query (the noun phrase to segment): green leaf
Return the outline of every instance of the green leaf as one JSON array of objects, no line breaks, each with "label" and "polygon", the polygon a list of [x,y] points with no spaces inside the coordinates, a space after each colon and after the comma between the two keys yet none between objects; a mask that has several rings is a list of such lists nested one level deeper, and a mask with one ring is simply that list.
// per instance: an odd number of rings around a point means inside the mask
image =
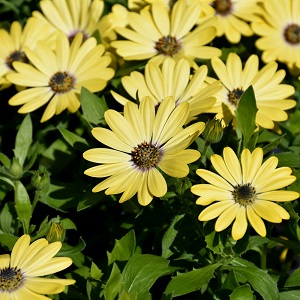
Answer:
[{"label": "green leaf", "polygon": [[13,217],[11,209],[12,209],[11,205],[11,202],[7,202],[9,203],[5,203],[0,215],[0,220],[1,230],[5,233],[10,234],[12,229],[12,225]]},{"label": "green leaf", "polygon": [[250,286],[248,285],[244,285],[235,289],[231,295],[230,296],[230,300],[253,300],[253,291],[252,291]]},{"label": "green leaf", "polygon": [[284,133],[283,135],[279,137],[267,145],[263,147],[263,152],[264,154],[268,153],[268,152],[273,150],[280,144],[283,139],[285,135]]},{"label": "green leaf", "polygon": [[24,233],[28,233],[30,219],[31,219],[32,212],[32,208],[29,196],[26,189],[23,184],[19,181],[15,181],[14,185],[15,193],[15,206],[18,217],[18,218],[22,223],[24,231]]},{"label": "green leaf", "polygon": [[5,166],[8,170],[11,164],[11,160],[4,154],[0,152],[0,160],[4,166]]},{"label": "green leaf", "polygon": [[171,246],[175,239],[179,230],[175,229],[175,225],[178,228],[180,220],[184,217],[184,214],[180,214],[182,215],[177,215],[172,222],[170,226],[164,235],[162,239],[162,257],[166,258],[170,257],[173,253],[170,249]]},{"label": "green leaf", "polygon": [[100,280],[103,275],[103,273],[102,272],[94,262],[93,263],[92,261],[90,274],[91,278],[92,278],[96,280]]},{"label": "green leaf", "polygon": [[241,240],[239,240],[233,248],[233,251],[234,249],[235,253],[242,254],[252,249],[257,248],[260,246],[269,242],[269,239],[265,237],[257,236],[250,236],[245,235]]},{"label": "green leaf", "polygon": [[278,167],[282,167],[283,166],[295,168],[300,168],[300,159],[299,155],[294,153],[289,152],[286,152],[282,153],[274,154],[278,159]]},{"label": "green leaf", "polygon": [[104,98],[104,97],[100,98],[96,95],[90,92],[90,91],[83,87],[81,91],[80,98],[82,111],[83,113],[83,117],[90,123],[96,125],[103,124],[101,125],[106,125],[106,122],[104,118],[104,113],[108,108],[108,107]]},{"label": "green leaf", "polygon": [[286,282],[284,286],[285,287],[293,287],[298,286],[299,288],[300,284],[300,268],[297,269],[290,275],[286,281]]},{"label": "green leaf", "polygon": [[285,291],[280,293],[279,296],[279,300],[300,300],[300,290],[292,290],[290,291]]},{"label": "green leaf", "polygon": [[276,282],[272,278],[265,270],[260,269],[253,264],[245,260],[239,258],[235,258],[231,263],[232,267],[236,274],[238,274],[247,279],[247,281],[251,284],[252,288],[256,291],[266,300],[273,299],[271,300],[276,300],[279,298],[279,294]]},{"label": "green leaf", "polygon": [[236,112],[236,130],[239,137],[242,135],[244,139],[243,138],[244,143],[244,147],[247,147],[250,139],[256,128],[256,117],[257,109],[254,91],[252,86],[248,86],[250,87],[245,91],[240,100],[238,104],[238,106],[235,112]]},{"label": "green leaf", "polygon": [[82,238],[80,237],[79,241],[75,247],[71,246],[65,243],[64,242],[61,249],[58,253],[57,256],[68,256],[66,257],[77,254],[79,252],[83,251],[86,245],[86,244]]},{"label": "green leaf", "polygon": [[193,270],[189,272],[185,273],[180,273],[176,276],[172,278],[165,291],[164,294],[167,295],[171,294],[173,297],[178,296],[185,295],[192,292],[199,290],[205,285],[209,283],[210,279],[214,277],[213,273],[222,263],[212,264],[207,266],[200,269]]},{"label": "green leaf", "polygon": [[73,133],[66,129],[61,127],[59,128],[58,128],[60,132],[66,141],[75,149],[83,152],[89,148],[89,146],[86,140],[83,138],[74,133]]},{"label": "green leaf", "polygon": [[18,239],[19,237],[8,234],[0,234],[0,243],[4,246],[8,247],[9,250],[11,250]]},{"label": "green leaf", "polygon": [[119,240],[115,240],[115,244],[113,249],[111,253],[107,252],[108,261],[108,265],[109,265],[116,261],[126,261],[130,259],[134,253],[136,247],[136,243],[135,234],[133,230],[131,230],[124,236]]},{"label": "green leaf", "polygon": [[111,273],[109,278],[105,286],[104,290],[104,294],[105,300],[114,300],[118,294],[121,286],[122,278],[121,273],[118,267],[114,262],[113,265]]},{"label": "green leaf", "polygon": [[14,154],[15,156],[18,160],[21,166],[23,166],[25,159],[26,159],[29,148],[32,142],[32,124],[30,116],[30,114],[27,114],[24,119],[20,126],[20,127],[16,136]]},{"label": "green leaf", "polygon": [[151,294],[150,296],[149,290],[158,278],[164,275],[169,273],[168,264],[169,266],[169,261],[166,259],[161,257],[148,254],[134,254],[129,260],[126,265],[122,273],[122,280],[123,284],[120,291],[121,295],[123,291],[127,291],[131,295],[138,295],[138,300],[147,299],[151,299]]}]

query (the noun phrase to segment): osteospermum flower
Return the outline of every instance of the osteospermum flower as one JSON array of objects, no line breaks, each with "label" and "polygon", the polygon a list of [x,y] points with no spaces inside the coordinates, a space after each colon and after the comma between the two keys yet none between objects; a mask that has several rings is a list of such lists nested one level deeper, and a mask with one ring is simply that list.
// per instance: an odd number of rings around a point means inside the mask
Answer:
[{"label": "osteospermum flower", "polygon": [[[201,66],[192,76],[191,74],[189,62],[185,59],[181,59],[177,62],[171,58],[167,58],[162,65],[150,61],[145,68],[145,75],[139,72],[135,71],[130,74],[130,76],[125,76],[121,79],[123,86],[130,96],[136,100],[136,96],[143,98],[148,95],[155,101],[155,105],[158,105],[162,100],[168,96],[173,96],[177,104],[184,102],[189,102],[189,116],[188,121],[192,117],[208,111],[216,102],[215,94],[222,89],[222,85],[218,82],[208,85],[204,82],[206,78],[208,70],[206,65]],[[123,105],[129,100],[124,97],[112,91],[111,92],[112,94],[117,101]]]},{"label": "osteospermum flower", "polygon": [[239,43],[242,35],[245,36],[252,36],[253,32],[248,22],[253,21],[259,21],[260,17],[257,15],[261,10],[260,6],[257,3],[261,1],[251,0],[213,0],[215,1],[207,0],[201,0],[206,3],[209,3],[214,10],[214,14],[209,14],[205,16],[200,18],[199,23],[203,26],[213,26],[216,28],[218,37],[225,35],[227,40],[232,43]]},{"label": "osteospermum flower", "polygon": [[189,169],[187,164],[195,161],[201,156],[198,150],[186,149],[203,130],[205,126],[203,122],[196,123],[183,129],[182,127],[188,117],[188,103],[182,103],[175,107],[175,101],[173,97],[168,97],[162,101],[156,113],[153,100],[149,97],[145,97],[141,102],[139,107],[135,104],[129,101],[124,105],[124,116],[114,110],[106,110],[104,117],[111,130],[103,128],[93,128],[92,133],[97,140],[111,148],[95,148],[84,152],[83,157],[89,161],[100,164],[85,171],[86,175],[99,178],[108,177],[93,188],[93,192],[104,190],[107,195],[123,193],[119,201],[121,203],[131,198],[137,193],[138,201],[141,205],[148,205],[154,197],[163,197],[167,191],[167,184],[160,170],[170,176],[179,178],[187,176]]},{"label": "osteospermum flower", "polygon": [[240,162],[232,149],[226,146],[223,151],[223,158],[217,154],[211,155],[211,161],[214,168],[218,174],[205,169],[199,169],[195,172],[209,184],[195,184],[191,189],[192,193],[201,196],[197,199],[196,204],[201,205],[210,205],[201,212],[199,216],[199,221],[207,221],[218,217],[214,227],[217,232],[224,230],[233,222],[232,231],[232,237],[236,240],[241,239],[244,235],[248,226],[248,221],[258,234],[262,236],[266,236],[266,228],[262,218],[273,223],[280,223],[284,219],[289,219],[288,211],[272,201],[282,202],[291,201],[299,198],[299,193],[293,191],[279,190],[289,185],[296,180],[295,176],[291,175],[292,171],[289,167],[276,168],[278,163],[278,158],[274,156],[269,158],[263,163],[263,149],[257,148],[251,153],[248,148],[243,150]]},{"label": "osteospermum flower", "polygon": [[263,1],[264,15],[263,21],[253,23],[252,27],[255,33],[262,37],[257,40],[255,44],[258,49],[263,51],[262,55],[262,59],[265,63],[275,60],[286,63],[290,69],[294,69],[295,63],[300,62],[300,4],[298,0],[279,0],[277,1]]},{"label": "osteospermum flower", "polygon": [[58,29],[66,34],[70,41],[72,41],[76,34],[80,31],[83,35],[84,39],[91,37],[92,35],[98,28],[99,21],[104,9],[104,2],[101,0],[40,0],[40,6],[42,13],[35,11],[31,14],[40,21],[49,25],[55,30]]},{"label": "osteospermum flower", "polygon": [[188,5],[185,0],[179,0],[174,5],[170,11],[162,2],[154,2],[151,7],[151,10],[143,9],[138,13],[132,12],[128,13],[128,21],[130,28],[117,28],[116,31],[127,40],[119,40],[111,43],[112,47],[116,48],[116,52],[126,60],[142,60],[151,58],[159,62],[163,62],[164,58],[169,56],[177,60],[183,57],[188,58],[192,66],[194,58],[209,59],[215,56],[221,56],[221,50],[210,46],[205,46],[213,40],[216,34],[215,27],[210,27],[204,28],[198,27],[192,30],[198,20],[201,9],[201,4],[197,1],[193,1]]},{"label": "osteospermum flower", "polygon": [[[251,55],[246,62],[243,69],[240,57],[234,53],[230,53],[227,58],[226,65],[217,57],[212,59],[212,66],[216,74],[225,87],[216,95],[217,101],[211,112],[217,113],[217,118],[223,118],[227,125],[235,115],[235,111],[238,105],[240,99],[249,86],[252,85],[256,99],[256,103],[258,110],[256,116],[256,124],[267,129],[273,129],[275,125],[274,122],[287,120],[288,116],[285,111],[295,106],[297,101],[286,98],[294,94],[295,90],[293,86],[285,84],[280,84],[284,78],[286,74],[284,70],[277,71],[277,62],[270,62],[259,71],[259,58],[255,55]],[[213,82],[213,79],[209,79],[208,82]]]},{"label": "osteospermum flower", "polygon": [[83,35],[78,32],[70,46],[67,36],[60,32],[57,39],[57,50],[53,51],[47,47],[46,43],[38,43],[36,53],[27,48],[24,50],[32,65],[19,62],[12,63],[17,73],[7,75],[8,80],[16,84],[23,86],[32,87],[14,95],[9,101],[10,106],[23,105],[18,111],[20,113],[29,113],[49,102],[40,122],[48,121],[54,114],[60,114],[63,110],[67,109],[72,113],[76,112],[80,106],[79,95],[83,86],[93,92],[101,91],[106,85],[108,80],[112,78],[114,71],[107,67],[112,59],[107,56],[102,56],[105,49],[103,45],[96,45],[96,40],[92,37],[88,39],[83,43]]},{"label": "osteospermum flower", "polygon": [[62,245],[60,242],[56,242],[49,244],[47,240],[43,238],[37,240],[30,244],[30,235],[22,235],[17,241],[12,250],[11,255],[7,254],[0,255],[0,299],[6,300],[21,299],[39,300],[44,299],[51,299],[43,295],[46,294],[57,294],[62,292],[65,288],[67,286],[75,283],[75,280],[71,279],[44,278],[39,276],[46,276],[64,270],[72,264],[72,260],[67,257],[54,257],[58,252]]},{"label": "osteospermum flower", "polygon": [[14,61],[28,62],[28,59],[24,51],[24,47],[28,47],[34,51],[36,45],[39,40],[44,40],[48,39],[50,33],[47,27],[42,25],[36,20],[32,18],[29,18],[26,23],[23,29],[20,23],[16,21],[12,23],[9,32],[4,29],[0,29],[0,38],[1,42],[0,53],[0,77],[3,77],[3,84],[8,87],[11,83],[5,79],[5,75],[15,71],[13,64]]}]

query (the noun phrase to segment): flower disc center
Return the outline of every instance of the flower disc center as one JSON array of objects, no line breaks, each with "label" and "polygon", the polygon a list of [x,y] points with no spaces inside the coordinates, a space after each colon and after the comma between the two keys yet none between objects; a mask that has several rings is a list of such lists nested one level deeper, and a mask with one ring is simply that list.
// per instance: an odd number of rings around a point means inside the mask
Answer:
[{"label": "flower disc center", "polygon": [[24,281],[24,277],[20,269],[7,267],[6,268],[0,269],[0,292],[3,291],[9,292],[15,290],[22,285]]},{"label": "flower disc center", "polygon": [[242,96],[244,92],[241,88],[238,88],[228,92],[228,101],[235,106],[237,106],[239,102],[239,101]]},{"label": "flower disc center", "polygon": [[158,52],[158,53],[162,54],[166,56],[172,56],[179,52],[181,48],[181,43],[174,37],[169,35],[161,38],[160,38],[158,42],[156,42],[155,48]]},{"label": "flower disc center", "polygon": [[215,0],[211,5],[216,11],[216,13],[224,16],[230,13],[232,9],[232,5],[231,0]]},{"label": "flower disc center", "polygon": [[248,183],[248,184],[239,185],[235,186],[233,191],[232,192],[235,202],[240,204],[241,205],[246,206],[251,204],[255,202],[256,196],[256,192],[255,188],[251,186],[252,185]]},{"label": "flower disc center", "polygon": [[285,28],[284,32],[284,36],[286,40],[289,44],[296,45],[300,44],[300,26],[296,24],[291,24]]},{"label": "flower disc center", "polygon": [[67,72],[59,72],[61,71],[57,72],[50,78],[49,84],[52,90],[55,92],[61,93],[65,93],[71,90],[74,86],[75,81],[73,76],[71,75]]},{"label": "flower disc center", "polygon": [[162,154],[160,149],[156,146],[152,144],[147,142],[143,142],[135,147],[131,154],[132,157],[131,160],[139,169],[143,170],[147,170],[156,166],[159,162],[161,158]]},{"label": "flower disc center", "polygon": [[27,57],[23,51],[13,51],[6,59],[6,64],[11,70],[15,70],[12,64],[14,61],[18,61],[26,63],[30,62],[29,61]]}]

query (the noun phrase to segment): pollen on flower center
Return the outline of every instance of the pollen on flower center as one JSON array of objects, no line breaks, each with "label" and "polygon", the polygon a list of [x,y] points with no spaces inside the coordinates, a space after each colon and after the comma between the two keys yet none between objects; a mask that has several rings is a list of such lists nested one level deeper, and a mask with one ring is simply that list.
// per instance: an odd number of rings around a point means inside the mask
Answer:
[{"label": "pollen on flower center", "polygon": [[244,92],[243,89],[239,88],[233,90],[228,92],[228,101],[232,104],[236,106],[238,105],[238,103]]},{"label": "pollen on flower center", "polygon": [[287,42],[293,45],[296,45],[300,43],[300,26],[296,24],[291,24],[287,26],[284,31],[284,36]]},{"label": "pollen on flower center", "polygon": [[14,61],[18,61],[26,63],[30,62],[29,61],[27,57],[23,51],[18,51],[20,50],[12,52],[6,59],[6,62],[5,62],[8,67],[12,70],[14,70],[14,68],[12,64]]},{"label": "pollen on flower center", "polygon": [[55,92],[61,93],[65,93],[71,90],[74,86],[75,81],[73,76],[71,75],[67,72],[59,72],[61,71],[57,72],[50,78],[49,84],[52,90]]},{"label": "pollen on flower center", "polygon": [[160,38],[158,42],[156,42],[155,48],[159,53],[164,55],[167,56],[172,56],[179,52],[181,48],[181,43],[173,36],[168,35],[161,38]]},{"label": "pollen on flower center", "polygon": [[156,146],[152,144],[147,142],[143,142],[135,147],[131,154],[132,157],[131,160],[135,165],[137,167],[143,171],[155,167],[159,162],[161,160],[162,154],[161,150]]},{"label": "pollen on flower center", "polygon": [[6,268],[0,269],[0,293],[3,292],[8,292],[13,291],[20,287],[24,282],[24,277],[20,269],[7,267]]},{"label": "pollen on flower center", "polygon": [[246,206],[251,204],[254,203],[254,202],[256,198],[256,192],[255,188],[251,186],[252,185],[248,183],[248,184],[239,185],[235,186],[233,191],[232,192],[235,202],[240,204],[241,205]]},{"label": "pollen on flower center", "polygon": [[230,13],[232,9],[232,5],[231,0],[215,0],[211,5],[216,11],[216,13],[224,16]]}]

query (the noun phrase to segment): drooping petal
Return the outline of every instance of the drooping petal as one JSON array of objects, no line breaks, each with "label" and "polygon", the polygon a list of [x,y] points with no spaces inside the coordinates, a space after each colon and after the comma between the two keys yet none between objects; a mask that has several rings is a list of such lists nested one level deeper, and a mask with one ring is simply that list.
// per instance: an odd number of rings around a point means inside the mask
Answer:
[{"label": "drooping petal", "polygon": [[215,230],[218,232],[222,231],[228,227],[233,221],[236,217],[236,215],[240,208],[239,209],[239,205],[233,205],[229,207],[224,211],[221,214],[218,218],[215,224]]},{"label": "drooping petal", "polygon": [[240,207],[236,215],[236,218],[234,224],[233,222],[232,231],[232,236],[234,240],[238,240],[242,238],[247,230],[248,224],[246,216],[246,209],[244,206],[240,206]]},{"label": "drooping petal", "polygon": [[266,235],[266,228],[264,223],[260,216],[254,211],[251,205],[250,204],[247,208],[247,216],[250,223],[256,232],[263,237],[267,236]]}]

